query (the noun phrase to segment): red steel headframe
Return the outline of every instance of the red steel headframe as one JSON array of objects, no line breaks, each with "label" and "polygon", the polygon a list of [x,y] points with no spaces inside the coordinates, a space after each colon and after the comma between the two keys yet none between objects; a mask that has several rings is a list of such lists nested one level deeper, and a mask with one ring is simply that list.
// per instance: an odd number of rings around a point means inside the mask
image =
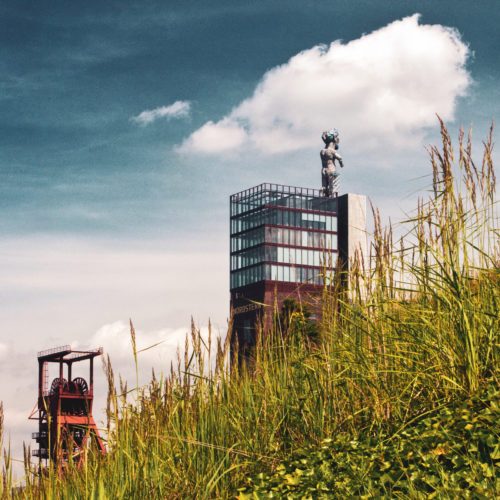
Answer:
[{"label": "red steel headframe", "polygon": [[[100,453],[105,454],[106,450],[92,415],[93,391],[93,370],[94,358],[102,354],[102,348],[87,350],[75,350],[68,345],[38,352],[38,404],[30,418],[39,422],[39,431],[32,434],[39,447],[33,451],[33,455],[39,457],[39,467],[44,461],[52,460],[54,466],[60,470],[70,461],[77,465],[81,465],[85,459],[89,447],[93,442]],[[82,377],[72,378],[73,363],[89,361],[89,377],[88,382]],[[49,387],[48,381],[49,363],[59,364],[59,376],[54,379]]]}]

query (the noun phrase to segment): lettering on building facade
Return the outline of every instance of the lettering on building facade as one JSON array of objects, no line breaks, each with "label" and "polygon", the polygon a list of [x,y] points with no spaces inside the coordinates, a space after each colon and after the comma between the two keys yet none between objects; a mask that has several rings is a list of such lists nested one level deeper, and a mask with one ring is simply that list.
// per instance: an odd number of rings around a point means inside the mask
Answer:
[{"label": "lettering on building facade", "polygon": [[233,309],[233,315],[236,315],[256,310],[261,308],[263,304],[252,303],[237,307]]}]

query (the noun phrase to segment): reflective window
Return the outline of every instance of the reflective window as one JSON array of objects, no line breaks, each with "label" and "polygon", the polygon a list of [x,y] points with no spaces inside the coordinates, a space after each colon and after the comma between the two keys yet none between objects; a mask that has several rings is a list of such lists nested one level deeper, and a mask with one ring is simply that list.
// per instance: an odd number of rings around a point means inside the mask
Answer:
[{"label": "reflective window", "polygon": [[[231,233],[230,249],[232,253],[230,260],[231,274],[230,281],[233,288],[257,282],[264,279],[288,282],[311,282],[321,284],[325,278],[321,276],[323,266],[329,268],[335,265],[337,245],[337,220],[336,216],[337,200],[322,197],[318,190],[266,184],[243,191],[231,197],[230,211],[231,215],[230,229]],[[303,266],[315,266],[314,270]]]},{"label": "reflective window", "polygon": [[240,232],[245,231],[267,224],[313,229],[319,230],[336,231],[337,227],[336,215],[328,215],[267,208],[261,208],[252,213],[246,214],[231,220],[231,233],[234,234]]},{"label": "reflective window", "polygon": [[306,268],[298,266],[291,267],[289,266],[266,264],[238,271],[231,273],[230,283],[231,288],[235,288],[258,282],[264,279],[268,280],[285,282],[300,283],[307,283],[321,285],[326,282],[327,284],[331,283],[334,274],[333,270],[329,270],[325,271],[321,269]]},{"label": "reflective window", "polygon": [[278,266],[274,265],[273,265],[269,267],[271,267],[271,280],[278,280]]},{"label": "reflective window", "polygon": [[332,250],[337,250],[337,235],[310,231],[306,231],[294,229],[289,229],[270,227],[266,227],[265,234],[259,233],[259,237],[256,241],[261,242],[263,237],[266,243],[272,243],[295,246],[310,247]]},{"label": "reflective window", "polygon": [[276,246],[260,246],[243,251],[236,255],[231,255],[231,269],[232,271],[244,268],[265,262],[275,262],[296,265],[321,266],[334,267],[336,262],[337,254],[326,250],[313,250]]}]

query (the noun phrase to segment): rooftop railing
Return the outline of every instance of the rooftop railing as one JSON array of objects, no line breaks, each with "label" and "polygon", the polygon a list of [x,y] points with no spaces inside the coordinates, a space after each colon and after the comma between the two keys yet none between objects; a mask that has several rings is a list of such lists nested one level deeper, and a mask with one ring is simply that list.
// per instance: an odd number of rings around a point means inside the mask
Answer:
[{"label": "rooftop railing", "polygon": [[71,351],[71,346],[69,345],[62,345],[64,346],[60,346],[49,349],[48,350],[40,351],[37,353],[37,357],[40,358],[59,353]]},{"label": "rooftop railing", "polygon": [[74,349],[69,345],[55,347],[47,350],[37,352],[37,358],[43,358],[54,357],[60,354],[62,359],[65,361],[85,357],[88,355],[99,355],[103,353],[103,348],[101,347],[96,348],[92,349]]},{"label": "rooftop railing", "polygon": [[324,197],[323,191],[320,189],[300,187],[269,183],[263,183],[261,184],[234,194],[230,197],[232,202],[242,201],[246,198],[260,194],[269,193],[273,193],[287,195],[295,195],[307,197]]}]

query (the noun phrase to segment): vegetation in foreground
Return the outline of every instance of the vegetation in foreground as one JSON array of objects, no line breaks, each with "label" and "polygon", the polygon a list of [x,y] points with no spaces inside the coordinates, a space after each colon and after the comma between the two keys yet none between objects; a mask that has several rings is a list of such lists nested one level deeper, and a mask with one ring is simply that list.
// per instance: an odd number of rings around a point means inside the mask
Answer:
[{"label": "vegetation in foreground", "polygon": [[[473,162],[470,139],[461,134],[455,152],[446,129],[442,123],[442,148],[430,148],[433,182],[429,199],[420,201],[415,215],[406,222],[406,236],[395,244],[391,228],[382,229],[377,211],[369,263],[356,258],[350,278],[350,294],[335,283],[325,288],[322,300],[323,317],[313,339],[309,322],[300,309],[289,308],[287,321],[278,313],[273,328],[259,336],[249,366],[229,368],[230,339],[203,339],[194,325],[184,355],[167,377],[154,377],[146,387],[130,389],[120,380],[118,389],[109,359],[105,366],[109,384],[107,429],[109,454],[102,458],[90,452],[85,466],[78,471],[70,464],[62,477],[51,470],[38,478],[26,452],[24,488],[13,485],[9,453],[4,453],[0,498],[228,498],[381,496],[491,497],[500,494],[498,476],[499,444],[498,393],[500,262],[498,214],[491,133],[485,144],[482,162]],[[133,356],[140,363],[132,329]]]},{"label": "vegetation in foreground", "polygon": [[261,473],[248,481],[248,486],[240,489],[239,499],[264,498],[290,498],[375,497],[405,498],[412,497],[495,498],[499,493],[494,480],[500,466],[500,447],[498,436],[500,417],[500,393],[497,386],[490,384],[478,395],[462,403],[455,402],[425,414],[391,433],[384,432],[361,434],[356,438],[346,433],[338,433],[334,438],[324,439],[320,446],[311,447],[295,452],[293,457],[280,464],[271,475]]}]

